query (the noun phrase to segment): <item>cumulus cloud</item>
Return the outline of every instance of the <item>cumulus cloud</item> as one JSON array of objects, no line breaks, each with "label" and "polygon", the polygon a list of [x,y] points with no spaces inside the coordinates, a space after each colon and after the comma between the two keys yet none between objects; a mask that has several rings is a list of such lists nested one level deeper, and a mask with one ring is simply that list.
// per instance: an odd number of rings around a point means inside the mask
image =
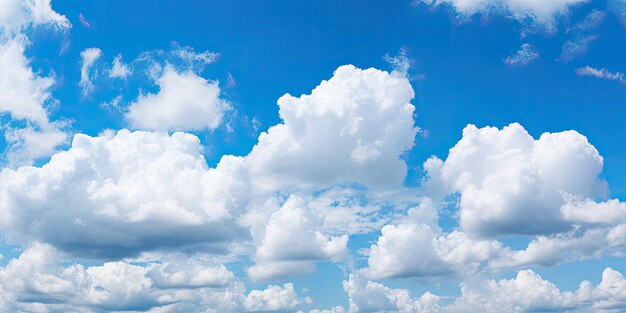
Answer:
[{"label": "cumulus cloud", "polygon": [[409,81],[405,76],[372,69],[361,70],[353,66],[341,66],[335,72],[333,77],[317,86],[310,95],[295,97],[287,94],[278,99],[279,113],[283,123],[274,126],[259,136],[259,141],[246,158],[252,176],[254,189],[272,191],[291,187],[302,188],[321,188],[344,182],[354,182],[373,187],[384,187],[401,186],[408,168],[400,156],[412,147],[417,130],[413,120],[414,107],[410,102],[414,95]]},{"label": "cumulus cloud", "polygon": [[458,13],[462,15],[473,15],[479,13],[487,13],[494,12],[509,15],[521,21],[529,19],[545,26],[552,27],[557,16],[567,14],[570,8],[584,3],[588,0],[568,0],[546,1],[522,0],[426,0],[417,0],[431,5],[449,5]]},{"label": "cumulus cloud", "polygon": [[270,285],[264,290],[252,290],[247,296],[244,302],[244,308],[248,311],[281,311],[292,310],[300,304],[306,302],[311,302],[312,300],[308,298],[303,300],[298,297],[295,291],[292,283],[287,283],[282,286]]},{"label": "cumulus cloud", "polygon": [[469,238],[462,231],[453,231],[447,234],[442,231],[437,224],[437,213],[430,200],[426,199],[420,206],[410,210],[406,222],[395,225],[387,225],[382,228],[381,234],[376,243],[369,248],[368,267],[363,271],[368,277],[377,279],[390,278],[415,277],[427,278],[436,276],[449,275],[462,272],[467,273],[474,271],[480,267],[482,263],[496,257],[503,249],[502,244],[496,241],[476,240]]},{"label": "cumulus cloud", "polygon": [[92,137],[80,134],[76,135],[69,150],[55,154],[47,164],[41,167],[22,167],[16,170],[4,169],[0,174],[0,189],[3,196],[0,202],[1,229],[10,241],[24,243],[33,240],[48,242],[64,250],[86,257],[112,258],[136,254],[142,251],[172,247],[183,249],[193,246],[195,250],[222,249],[220,244],[242,235],[234,220],[246,202],[248,192],[244,164],[241,158],[225,156],[216,168],[208,168],[201,154],[202,149],[198,138],[190,134],[178,133],[170,135],[165,133],[131,132],[122,129],[115,136]]},{"label": "cumulus cloud", "polygon": [[91,72],[92,68],[94,64],[102,55],[101,49],[97,48],[89,48],[81,51],[81,71],[80,82],[79,84],[82,89],[83,97],[89,94],[93,91],[95,87],[92,81]]},{"label": "cumulus cloud", "polygon": [[561,216],[560,208],[565,202],[565,194],[580,196],[586,198],[603,197],[606,193],[606,185],[598,176],[602,170],[603,160],[597,150],[588,142],[587,138],[574,131],[568,131],[557,133],[545,133],[535,140],[520,124],[512,124],[500,130],[493,127],[478,128],[472,125],[467,126],[463,131],[463,138],[450,150],[447,158],[439,167],[431,166],[432,176],[437,176],[451,191],[460,193],[459,211],[461,228],[470,235],[487,236],[549,234],[568,230],[570,226]]},{"label": "cumulus cloud", "polygon": [[17,37],[0,44],[0,113],[8,114],[12,121],[18,121],[17,125],[8,124],[3,127],[5,131],[4,136],[8,146],[5,157],[10,167],[31,163],[35,160],[49,155],[55,150],[57,146],[67,141],[67,134],[61,129],[65,126],[65,122],[49,122],[49,107],[55,103],[50,91],[55,83],[54,75],[46,76],[40,76],[32,69],[24,53],[29,41],[23,37]]},{"label": "cumulus cloud", "polygon": [[405,289],[393,289],[376,282],[370,281],[363,275],[359,273],[355,273],[350,275],[348,280],[343,282],[343,287],[349,298],[349,312],[353,313],[364,312],[414,312],[429,313],[440,312],[439,297],[427,292],[418,299],[412,299],[409,291]]},{"label": "cumulus cloud", "polygon": [[367,280],[364,276],[358,274],[351,274],[348,280],[343,282],[344,288],[349,298],[349,312],[366,312],[465,313],[482,312],[489,313],[512,312],[520,313],[525,312],[550,312],[554,311],[581,312],[609,312],[626,308],[623,300],[626,295],[626,281],[622,274],[610,268],[603,270],[601,282],[594,287],[589,281],[583,281],[576,291],[563,291],[531,270],[520,270],[514,278],[497,280],[477,277],[461,283],[461,295],[455,298],[451,304],[445,305],[441,297],[427,292],[418,298],[412,298],[408,290],[390,288],[380,283]]},{"label": "cumulus cloud", "polygon": [[531,44],[525,42],[515,53],[508,57],[504,59],[504,63],[510,65],[521,66],[529,64],[535,61],[539,56],[538,50]]},{"label": "cumulus cloud", "polygon": [[26,42],[25,38],[17,38],[0,45],[0,88],[0,111],[9,113],[13,119],[24,119],[40,125],[46,125],[48,122],[48,114],[44,105],[51,99],[50,89],[54,83],[54,76],[42,77],[35,74],[24,54]]},{"label": "cumulus cloud", "polygon": [[626,204],[616,199],[601,202],[597,202],[590,199],[569,196],[565,198],[567,202],[561,206],[560,210],[564,221],[571,224],[573,230],[549,236],[539,236],[533,239],[524,250],[516,251],[507,251],[491,262],[492,267],[520,267],[532,264],[547,266],[551,266],[562,263],[601,257],[607,255],[623,255],[626,242]]},{"label": "cumulus cloud", "polygon": [[257,245],[255,256],[256,265],[248,269],[248,274],[254,281],[283,278],[295,273],[302,273],[312,270],[314,266],[311,261],[342,258],[347,252],[347,246],[348,236],[330,237],[323,234],[319,231],[323,222],[322,216],[318,215],[314,209],[308,206],[304,199],[296,196],[291,196],[281,207],[267,218],[263,217],[261,212],[254,211],[245,218],[245,222],[250,226],[251,232]]},{"label": "cumulus cloud", "polygon": [[609,80],[613,80],[622,82],[626,82],[626,79],[623,73],[619,72],[612,72],[605,68],[598,69],[590,66],[586,66],[581,68],[576,69],[576,75],[581,76],[593,77],[599,79]]},{"label": "cumulus cloud", "polygon": [[149,93],[145,95],[140,95],[128,108],[125,118],[134,129],[157,130],[212,130],[217,128],[222,122],[225,112],[232,109],[230,103],[220,97],[220,90],[218,82],[210,82],[192,72],[177,72],[172,66],[167,66],[162,75],[156,82],[160,89],[158,93]]}]

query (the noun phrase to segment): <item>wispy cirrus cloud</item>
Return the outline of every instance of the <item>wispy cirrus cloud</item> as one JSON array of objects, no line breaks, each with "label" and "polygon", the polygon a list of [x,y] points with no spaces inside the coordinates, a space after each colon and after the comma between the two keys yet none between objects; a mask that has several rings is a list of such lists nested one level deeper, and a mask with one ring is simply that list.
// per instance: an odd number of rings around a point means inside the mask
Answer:
[{"label": "wispy cirrus cloud", "polygon": [[539,53],[536,47],[529,43],[525,43],[514,53],[508,57],[503,60],[505,64],[516,66],[521,66],[529,64],[535,61],[539,57]]},{"label": "wispy cirrus cloud", "polygon": [[576,69],[576,75],[581,76],[594,77],[599,79],[619,81],[622,82],[626,82],[625,75],[620,72],[612,72],[605,68],[600,68],[600,69],[589,66],[587,66],[580,68]]}]

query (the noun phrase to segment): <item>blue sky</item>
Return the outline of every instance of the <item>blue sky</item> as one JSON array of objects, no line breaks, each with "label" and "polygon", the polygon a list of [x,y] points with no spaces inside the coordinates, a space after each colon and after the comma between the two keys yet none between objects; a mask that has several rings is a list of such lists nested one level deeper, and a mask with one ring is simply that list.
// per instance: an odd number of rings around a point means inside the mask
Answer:
[{"label": "blue sky", "polygon": [[297,312],[522,312],[535,311],[618,312],[626,307],[626,281],[623,255],[626,239],[626,150],[623,118],[626,114],[626,4],[624,0],[348,1],[139,1],[9,0],[0,11],[0,145],[3,151],[0,181],[0,231],[4,244],[0,249],[0,309],[9,312],[107,312],[112,311],[189,312],[268,311]]}]

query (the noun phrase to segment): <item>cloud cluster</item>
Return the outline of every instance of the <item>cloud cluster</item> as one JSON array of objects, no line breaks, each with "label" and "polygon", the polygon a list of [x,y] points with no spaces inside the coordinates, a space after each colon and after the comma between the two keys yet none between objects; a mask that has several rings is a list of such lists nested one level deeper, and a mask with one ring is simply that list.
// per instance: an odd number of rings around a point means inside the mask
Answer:
[{"label": "cloud cluster", "polygon": [[[514,278],[498,280],[479,278],[466,281],[461,284],[461,295],[455,298],[452,304],[444,304],[443,298],[428,292],[417,298],[412,298],[408,290],[390,288],[380,283],[367,280],[364,276],[358,273],[350,275],[349,279],[342,284],[349,298],[349,311],[354,313],[363,312],[465,313],[480,312],[490,313],[511,312],[550,312],[554,311],[581,312],[609,312],[623,310],[626,306],[623,301],[626,294],[626,281],[622,274],[610,268],[603,270],[601,282],[594,287],[589,281],[583,281],[576,291],[562,291],[552,283],[544,279],[531,270],[519,271]],[[340,312],[343,308],[334,310]]]},{"label": "cloud cluster", "polygon": [[[381,208],[355,203],[347,188],[335,184],[355,182],[382,189],[400,187],[406,173],[406,165],[401,155],[412,146],[417,129],[414,125],[412,99],[413,91],[407,78],[397,73],[343,66],[338,69],[333,77],[316,88],[312,94],[296,98],[286,95],[278,101],[283,122],[260,136],[259,142],[246,157],[224,156],[216,168],[209,168],[202,156],[203,149],[198,138],[192,134],[131,131],[107,132],[97,137],[76,134],[69,149],[54,155],[49,162],[40,167],[22,167],[15,170],[4,169],[0,175],[0,190],[4,196],[0,202],[1,228],[9,241],[25,244],[35,241],[42,241],[80,257],[112,259],[133,256],[149,251],[166,251],[175,247],[180,250],[226,253],[231,244],[252,241],[255,245],[253,258],[256,263],[246,271],[253,280],[269,280],[313,270],[317,260],[340,260],[347,252],[348,234],[375,228],[369,217]],[[204,86],[207,82],[193,75],[186,78]],[[272,202],[272,194],[279,192],[289,196]],[[165,77],[180,75],[173,70],[165,69]],[[320,193],[311,193],[314,189],[331,187]],[[163,92],[170,81],[163,81]],[[276,167],[283,167],[281,171],[268,170]],[[328,150],[330,144],[336,145],[336,149]],[[326,167],[334,163],[334,171]]]},{"label": "cloud cluster", "polygon": [[311,302],[309,298],[302,299],[296,293],[293,284],[288,283],[283,286],[270,286],[263,290],[253,290],[246,295],[244,286],[233,278],[234,274],[221,265],[207,265],[178,260],[174,263],[150,263],[142,266],[120,261],[86,267],[78,264],[63,265],[64,256],[47,245],[36,243],[22,253],[20,257],[12,260],[4,267],[0,268],[0,307],[3,311],[74,312],[146,311],[155,312],[230,312],[253,311],[281,311],[293,309],[302,303]]}]

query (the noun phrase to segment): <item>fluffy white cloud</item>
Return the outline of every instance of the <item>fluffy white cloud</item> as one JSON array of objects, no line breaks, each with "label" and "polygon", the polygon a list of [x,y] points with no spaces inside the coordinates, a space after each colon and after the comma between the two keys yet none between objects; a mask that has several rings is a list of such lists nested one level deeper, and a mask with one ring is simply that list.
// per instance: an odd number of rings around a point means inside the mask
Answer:
[{"label": "fluffy white cloud", "polygon": [[83,256],[116,257],[135,254],[141,251],[171,247],[182,249],[193,246],[195,250],[221,247],[221,243],[242,235],[234,220],[246,204],[248,192],[244,161],[240,158],[225,156],[216,168],[208,168],[201,154],[202,148],[198,138],[190,134],[176,133],[171,136],[165,133],[131,132],[123,129],[114,136],[91,137],[84,135],[76,135],[69,150],[54,155],[49,163],[41,167],[22,167],[16,170],[4,169],[0,174],[0,192],[3,196],[0,201],[1,229],[10,241],[23,243],[32,240],[40,240]]},{"label": "fluffy white cloud", "polygon": [[512,124],[500,130],[491,126],[479,129],[472,125],[467,126],[463,132],[463,137],[450,151],[446,160],[437,169],[438,162],[430,163],[431,176],[437,176],[451,191],[460,193],[460,224],[463,230],[471,235],[490,236],[517,234],[544,234],[564,231],[571,227],[569,223],[563,220],[560,210],[567,194],[588,198],[603,196],[606,192],[605,183],[598,178],[603,166],[603,160],[596,149],[581,135],[574,131],[555,133],[545,133],[535,141],[520,124]]},{"label": "fluffy white cloud", "polygon": [[620,201],[616,199],[609,200],[604,202],[598,202],[588,199],[579,199],[573,198],[561,207],[561,212],[565,220],[577,224],[589,224],[614,225],[626,222],[626,203]]},{"label": "fluffy white cloud", "polygon": [[524,250],[516,251],[508,250],[490,263],[494,267],[520,267],[535,264],[546,266],[550,266],[561,263],[601,257],[605,255],[623,255],[626,242],[626,204],[615,199],[602,202],[596,202],[589,199],[583,199],[572,197],[567,197],[567,201],[560,209],[564,221],[571,223],[572,227],[571,231],[548,236],[539,236],[533,239]]},{"label": "fluffy white cloud", "polygon": [[54,103],[50,90],[55,82],[54,76],[40,76],[33,70],[24,54],[25,48],[28,44],[27,40],[21,36],[0,44],[0,113],[7,113],[13,120],[24,124],[14,127],[9,124],[4,127],[4,136],[8,146],[6,153],[6,160],[9,166],[15,166],[32,163],[36,159],[50,155],[57,146],[67,141],[67,134],[61,129],[66,125],[62,122],[49,122],[48,106]]},{"label": "fluffy white cloud", "polygon": [[418,299],[412,299],[408,290],[402,289],[393,289],[376,282],[370,281],[361,273],[355,273],[350,275],[349,280],[343,282],[343,287],[349,298],[349,312],[353,313],[364,312],[399,312],[406,313],[410,312],[431,313],[440,312],[439,297],[427,292]]},{"label": "fluffy white cloud", "polygon": [[337,306],[327,310],[323,310],[315,309],[310,311],[310,313],[344,313],[345,311],[345,309],[344,308],[340,306]]},{"label": "fluffy white cloud", "polygon": [[525,43],[521,45],[518,51],[517,51],[512,55],[504,59],[504,63],[510,65],[521,66],[529,64],[536,60],[539,56],[538,50],[531,44]]},{"label": "fluffy white cloud", "polygon": [[397,225],[387,225],[382,228],[381,235],[375,244],[371,246],[368,261],[368,267],[364,272],[371,278],[428,277],[453,274],[461,272],[468,273],[480,268],[481,264],[498,256],[503,250],[502,244],[496,241],[476,240],[470,239],[464,232],[456,231],[446,234],[437,226],[437,213],[432,206],[429,201],[425,201],[421,206],[410,211],[408,221]]},{"label": "fluffy white cloud", "polygon": [[177,260],[177,261],[164,264],[157,264],[149,267],[147,275],[158,288],[187,288],[210,287],[224,287],[234,280],[234,274],[228,270],[225,266],[221,265],[217,266],[208,266],[198,263],[194,263]]},{"label": "fluffy white cloud", "polygon": [[80,80],[79,84],[82,90],[83,97],[89,94],[93,91],[95,87],[92,81],[91,72],[92,68],[94,64],[102,55],[101,49],[97,48],[87,48],[81,52],[81,71]]},{"label": "fluffy white cloud", "polygon": [[280,311],[291,310],[300,304],[306,302],[312,302],[309,298],[303,300],[298,297],[295,291],[292,283],[287,283],[282,286],[270,285],[264,290],[252,290],[247,296],[244,302],[244,308],[248,311]]},{"label": "fluffy white cloud", "polygon": [[13,128],[7,127],[4,134],[5,140],[9,146],[6,154],[7,164],[11,167],[25,164],[29,164],[40,158],[48,156],[60,145],[68,142],[68,135],[63,129],[65,123],[61,122],[57,122],[49,124],[43,128],[32,126],[28,126],[24,128]]},{"label": "fluffy white cloud", "polygon": [[270,128],[267,132],[260,135],[258,143],[246,158],[256,190],[276,191],[291,186],[304,188],[323,187],[342,182],[355,182],[374,187],[398,186],[403,182],[407,167],[400,155],[412,147],[417,130],[413,120],[414,106],[409,102],[414,96],[409,80],[400,73],[392,74],[371,68],[364,71],[349,65],[339,67],[332,78],[323,82],[309,94],[297,98],[287,94],[278,99],[280,117],[283,122]]},{"label": "fluffy white cloud", "polygon": [[19,33],[30,27],[42,25],[47,25],[57,29],[66,29],[72,26],[66,17],[54,11],[51,6],[51,0],[2,0],[0,3],[0,35],[5,37],[14,35]]},{"label": "fluffy white cloud", "polygon": [[292,284],[288,283],[282,287],[270,285],[266,290],[252,290],[247,296],[241,283],[232,281],[234,275],[223,266],[205,266],[200,263],[178,262],[174,264],[165,262],[151,263],[143,266],[122,262],[108,262],[101,265],[87,267],[77,264],[64,265],[65,256],[60,254],[49,245],[36,243],[21,254],[19,258],[13,259],[4,267],[0,267],[0,306],[4,311],[53,312],[101,312],[124,311],[177,312],[204,312],[274,311],[294,309],[299,304],[312,302],[309,298],[301,299],[296,293]]},{"label": "fluffy white cloud", "polygon": [[113,64],[110,70],[109,71],[109,78],[117,78],[124,79],[130,75],[131,73],[129,66],[124,63],[122,59],[122,55],[118,54],[113,60]]},{"label": "fluffy white cloud", "polygon": [[220,97],[220,89],[217,82],[210,82],[192,72],[179,72],[167,65],[157,83],[160,89],[156,94],[149,93],[145,95],[140,95],[137,100],[130,105],[125,116],[133,128],[152,130],[200,130],[205,129],[212,130],[221,125],[225,112],[232,109],[231,105],[225,100]]},{"label": "fluffy white cloud", "polygon": [[473,15],[479,13],[484,13],[497,12],[512,16],[519,20],[524,20],[530,18],[536,22],[552,28],[555,18],[559,15],[563,15],[567,13],[571,7],[587,2],[587,0],[554,0],[548,1],[526,0],[418,0],[418,2],[423,2],[432,5],[449,5],[453,7],[456,12],[462,15]]},{"label": "fluffy white cloud", "polygon": [[576,291],[563,291],[549,281],[545,280],[531,270],[520,270],[515,277],[511,279],[492,280],[478,277],[461,282],[461,295],[455,298],[452,304],[444,305],[441,297],[432,294],[427,292],[417,299],[411,297],[408,290],[390,288],[380,283],[367,280],[364,276],[359,273],[351,274],[349,280],[343,282],[344,288],[349,298],[349,312],[365,312],[466,313],[482,312],[489,313],[511,312],[515,313],[564,311],[571,312],[617,312],[626,308],[624,301],[626,297],[626,281],[622,274],[610,268],[603,270],[601,282],[595,287],[588,281],[583,281]]},{"label": "fluffy white cloud", "polygon": [[553,284],[543,279],[531,270],[519,271],[515,278],[508,280],[502,280],[498,281],[492,280],[462,284],[462,294],[455,302],[452,312],[521,312],[544,311],[557,311],[561,309],[568,308],[572,302],[573,294],[569,292],[563,293]]},{"label": "fluffy white cloud", "polygon": [[24,54],[26,42],[25,38],[17,38],[0,45],[0,112],[5,112],[10,114],[13,119],[18,119],[27,120],[40,125],[48,125],[48,114],[44,106],[51,98],[50,89],[54,83],[54,77],[42,77],[37,75],[29,65],[29,63]]},{"label": "fluffy white cloud", "polygon": [[344,235],[340,237],[328,237],[319,231],[323,223],[323,219],[313,208],[309,207],[304,199],[296,196],[290,196],[279,209],[267,217],[262,216],[262,213],[254,211],[246,216],[244,223],[249,225],[254,239],[257,244],[255,256],[256,265],[248,269],[248,275],[255,281],[280,278],[296,273],[302,273],[314,269],[311,261],[330,259],[337,259],[343,257],[347,251],[348,236]]}]

